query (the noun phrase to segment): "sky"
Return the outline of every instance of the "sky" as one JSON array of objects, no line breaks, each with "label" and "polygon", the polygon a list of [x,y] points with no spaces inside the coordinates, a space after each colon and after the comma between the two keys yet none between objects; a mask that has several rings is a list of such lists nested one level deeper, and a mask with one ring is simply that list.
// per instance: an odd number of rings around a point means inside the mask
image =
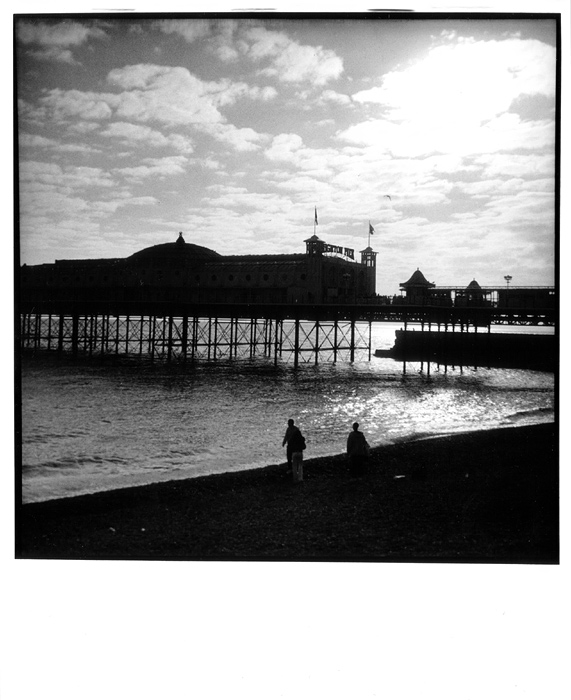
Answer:
[{"label": "sky", "polygon": [[555,239],[556,27],[554,19],[445,19],[435,15],[433,19],[240,17],[230,19],[101,15],[84,16],[23,17],[16,25],[19,168],[20,263],[36,264],[69,258],[125,257],[147,246],[174,241],[182,230],[186,242],[206,246],[222,254],[273,254],[305,252],[304,241],[314,233],[329,244],[363,250],[369,242],[369,221],[374,231],[369,243],[377,252],[377,293],[393,295],[418,267],[436,285],[468,285],[474,278],[483,286],[505,285],[504,275],[511,275],[513,287],[555,284]]}]

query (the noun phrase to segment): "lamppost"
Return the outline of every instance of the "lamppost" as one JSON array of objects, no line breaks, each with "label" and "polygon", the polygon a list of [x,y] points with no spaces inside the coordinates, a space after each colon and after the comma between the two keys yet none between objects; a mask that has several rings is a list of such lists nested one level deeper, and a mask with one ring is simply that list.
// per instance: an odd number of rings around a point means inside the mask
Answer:
[{"label": "lamppost", "polygon": [[509,302],[508,298],[509,292],[509,285],[512,279],[512,275],[507,275],[503,277],[506,281],[506,286],[507,284],[506,291],[506,307],[509,306]]}]

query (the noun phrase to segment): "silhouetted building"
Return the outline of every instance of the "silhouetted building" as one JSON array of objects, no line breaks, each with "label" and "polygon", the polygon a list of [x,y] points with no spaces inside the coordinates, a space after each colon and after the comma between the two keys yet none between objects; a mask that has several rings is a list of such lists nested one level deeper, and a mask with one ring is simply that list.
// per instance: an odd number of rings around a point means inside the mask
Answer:
[{"label": "silhouetted building", "polygon": [[53,263],[21,267],[22,299],[170,301],[258,303],[347,303],[372,298],[375,294],[376,253],[369,247],[360,252],[362,261],[355,262],[353,249],[327,244],[315,235],[306,240],[306,252],[298,254],[268,255],[222,255],[209,248],[185,242],[181,232],[176,242],[151,246],[124,258],[57,260]]},{"label": "silhouetted building", "polygon": [[428,281],[420,270],[417,267],[417,269],[410,278],[406,282],[400,283],[400,289],[405,291],[405,300],[407,304],[416,305],[426,304],[431,297],[430,290],[435,287],[435,284]]}]

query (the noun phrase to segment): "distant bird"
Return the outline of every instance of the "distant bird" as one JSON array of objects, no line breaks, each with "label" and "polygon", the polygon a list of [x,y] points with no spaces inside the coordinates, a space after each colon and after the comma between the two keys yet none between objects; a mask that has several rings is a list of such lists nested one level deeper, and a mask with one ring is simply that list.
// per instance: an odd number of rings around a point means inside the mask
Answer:
[{"label": "distant bird", "polygon": [[384,195],[384,197],[390,199],[388,200],[392,201],[392,198],[388,195]]}]

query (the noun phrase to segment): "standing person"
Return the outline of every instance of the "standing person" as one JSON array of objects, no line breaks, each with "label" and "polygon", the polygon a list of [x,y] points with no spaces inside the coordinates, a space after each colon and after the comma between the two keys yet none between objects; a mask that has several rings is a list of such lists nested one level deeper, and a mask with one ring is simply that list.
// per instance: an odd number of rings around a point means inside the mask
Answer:
[{"label": "standing person", "polygon": [[287,445],[286,451],[288,466],[292,472],[294,482],[303,481],[303,451],[305,448],[305,440],[298,427],[294,423],[294,419],[289,419],[287,429],[282,442],[282,446]]},{"label": "standing person", "polygon": [[289,439],[288,445],[291,447],[292,459],[292,474],[294,483],[303,481],[303,452],[306,448],[305,438],[297,427]]},{"label": "standing person", "polygon": [[292,470],[292,451],[290,446],[289,441],[295,431],[299,430],[294,424],[294,420],[289,418],[288,425],[282,443],[282,447],[286,445],[286,455],[289,472]]},{"label": "standing person", "polygon": [[350,471],[353,476],[363,475],[365,473],[370,449],[364,434],[358,430],[360,424],[356,422],[352,426],[352,431],[349,435],[347,441],[347,452]]}]

